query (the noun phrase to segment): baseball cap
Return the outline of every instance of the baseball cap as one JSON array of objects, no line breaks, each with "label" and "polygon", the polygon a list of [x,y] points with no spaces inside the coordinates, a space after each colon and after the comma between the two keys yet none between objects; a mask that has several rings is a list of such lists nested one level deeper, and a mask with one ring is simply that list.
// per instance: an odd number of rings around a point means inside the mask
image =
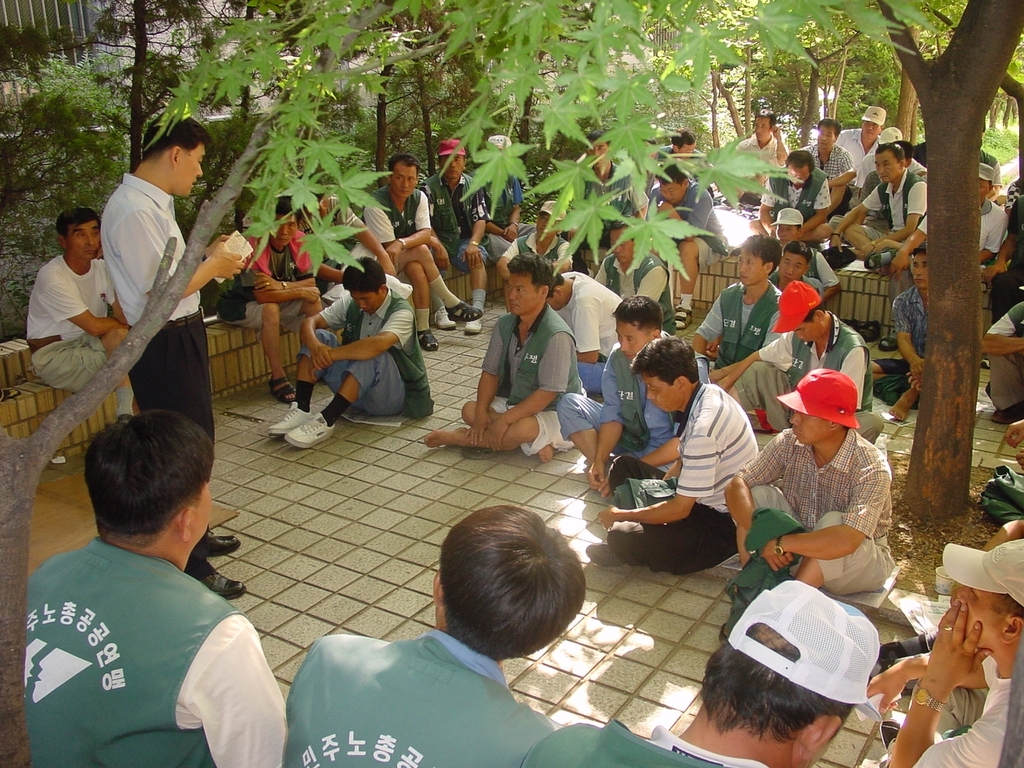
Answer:
[{"label": "baseball cap", "polygon": [[549,215],[549,216],[553,215],[556,208],[556,201],[550,200],[543,203],[540,209],[540,213]]},{"label": "baseball cap", "polygon": [[506,149],[511,146],[512,142],[508,136],[498,134],[490,136],[487,141],[500,149]]},{"label": "baseball cap", "polygon": [[466,155],[466,151],[464,147],[460,145],[460,139],[446,139],[439,142],[437,153],[438,157],[445,157],[454,153],[457,155]]},{"label": "baseball cap", "polygon": [[879,144],[886,144],[902,140],[903,136],[902,132],[899,128],[892,126],[888,128],[885,128],[880,134],[878,140]]},{"label": "baseball cap", "polygon": [[808,284],[801,281],[792,281],[783,291],[779,300],[779,318],[774,328],[774,332],[779,333],[791,331],[798,327],[805,319],[810,310],[821,305],[821,298],[818,292]]},{"label": "baseball cap", "polygon": [[873,122],[881,126],[884,126],[887,114],[885,109],[877,106],[869,106],[866,110],[862,118],[863,121]]},{"label": "baseball cap", "polygon": [[947,544],[943,553],[943,564],[952,579],[966,586],[984,591],[1008,595],[1019,603],[1024,604],[1024,539],[1004,543],[988,552],[954,544]]},{"label": "baseball cap", "polygon": [[979,179],[985,180],[995,184],[997,177],[997,170],[991,166],[985,163],[979,163]]},{"label": "baseball cap", "polygon": [[773,223],[773,226],[781,225],[803,226],[804,222],[802,214],[797,209],[791,208],[783,208],[779,213],[776,219]]},{"label": "baseball cap", "polygon": [[855,384],[850,377],[839,371],[821,368],[810,371],[798,383],[794,392],[778,396],[778,400],[793,410],[855,429],[860,427],[855,415],[858,404],[858,392]]},{"label": "baseball cap", "polygon": [[[750,604],[731,631],[728,641],[733,648],[797,685],[831,700],[853,705],[862,714],[880,722],[883,717],[867,697],[867,687],[879,650],[878,633],[870,621],[856,609],[841,604],[803,582],[790,580],[762,593]],[[788,649],[775,649],[757,637],[756,625],[769,627],[797,650],[796,659]]]}]

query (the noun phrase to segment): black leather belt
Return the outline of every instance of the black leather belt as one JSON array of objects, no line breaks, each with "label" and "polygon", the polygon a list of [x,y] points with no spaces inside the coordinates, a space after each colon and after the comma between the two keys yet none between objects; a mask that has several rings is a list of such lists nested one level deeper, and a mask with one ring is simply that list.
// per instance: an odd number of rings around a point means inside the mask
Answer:
[{"label": "black leather belt", "polygon": [[171,328],[183,326],[197,319],[202,319],[202,310],[197,310],[197,311],[184,317],[168,321],[163,327],[166,328]]}]

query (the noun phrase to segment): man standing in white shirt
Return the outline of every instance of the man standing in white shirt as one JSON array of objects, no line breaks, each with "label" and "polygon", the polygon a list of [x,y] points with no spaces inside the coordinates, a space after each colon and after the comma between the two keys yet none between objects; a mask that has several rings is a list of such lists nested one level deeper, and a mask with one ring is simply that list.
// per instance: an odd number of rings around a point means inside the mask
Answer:
[{"label": "man standing in white shirt", "polygon": [[[211,137],[197,121],[188,118],[163,129],[158,119],[145,131],[143,159],[133,173],[125,174],[122,182],[109,199],[104,212],[102,243],[107,265],[128,324],[133,326],[142,316],[168,240],[174,238],[176,242],[171,270],[175,270],[184,252],[185,240],[174,218],[173,196],[188,196],[195,181],[202,175],[201,163]],[[218,240],[207,250],[206,259],[198,266],[167,324],[153,337],[129,374],[140,410],[166,409],[180,413],[196,422],[213,441],[214,427],[206,334],[198,291],[212,279],[232,277],[241,271],[243,258],[226,250]],[[208,563],[207,555],[225,554],[239,547],[237,538],[208,535],[200,540],[184,571],[224,597],[236,597],[246,590],[242,583],[225,578]]]},{"label": "man standing in white shirt", "polygon": [[[32,353],[33,369],[47,385],[75,392],[82,388],[105,363],[108,357],[127,335],[128,326],[117,300],[104,263],[101,259],[99,215],[91,208],[80,207],[60,214],[56,222],[58,241],[64,253],[48,262],[39,272],[30,297],[27,321],[27,342]],[[117,388],[117,415],[131,415],[134,395],[126,377]],[[114,312],[108,317],[108,308]]]}]

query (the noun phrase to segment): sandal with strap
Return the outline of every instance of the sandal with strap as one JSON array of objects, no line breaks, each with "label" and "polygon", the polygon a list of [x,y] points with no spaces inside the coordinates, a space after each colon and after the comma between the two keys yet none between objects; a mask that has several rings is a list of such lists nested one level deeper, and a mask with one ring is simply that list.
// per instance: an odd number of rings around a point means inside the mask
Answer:
[{"label": "sandal with strap", "polygon": [[446,313],[451,320],[458,322],[471,322],[480,319],[483,315],[483,310],[476,308],[464,301],[460,301],[456,306],[446,308]]},{"label": "sandal with strap", "polygon": [[286,404],[291,404],[295,402],[297,396],[294,388],[286,377],[279,377],[281,378],[269,380],[269,386],[271,394],[280,402]]}]

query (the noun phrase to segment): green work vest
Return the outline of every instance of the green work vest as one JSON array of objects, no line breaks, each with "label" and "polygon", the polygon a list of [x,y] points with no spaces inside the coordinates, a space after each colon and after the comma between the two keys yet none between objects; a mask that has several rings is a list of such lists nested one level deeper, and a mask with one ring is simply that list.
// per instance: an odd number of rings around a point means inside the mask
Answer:
[{"label": "green work vest", "polygon": [[[449,257],[453,258],[457,255],[460,241],[470,237],[469,232],[463,237],[461,229],[452,201],[452,192],[438,173],[426,180],[425,185],[428,190],[428,196],[432,203],[430,214],[432,227],[435,233],[448,252]],[[464,189],[468,189],[472,182],[472,177],[464,173],[460,181]],[[481,252],[486,250],[487,236],[482,239],[480,246]]]},{"label": "green work vest", "polygon": [[[395,362],[406,389],[405,404],[403,410],[405,416],[415,419],[423,418],[432,414],[434,402],[431,398],[427,375],[421,349],[418,345],[414,345],[412,354],[406,353],[404,348],[392,345],[387,350]],[[347,309],[342,338],[343,345],[360,340],[361,328],[366,315],[353,300]],[[383,318],[384,325],[397,309],[407,309],[411,312],[412,308],[406,300],[392,292],[390,304]]]},{"label": "green work vest", "polygon": [[530,235],[518,237],[514,242],[517,255],[531,255],[543,258],[553,263],[558,262],[558,257],[559,249],[562,244],[567,244],[563,238],[556,236],[547,251],[543,254],[539,254],[535,249],[530,247],[528,243]]},{"label": "green work vest", "polygon": [[[885,219],[888,223],[891,230],[894,226],[890,198],[888,191],[890,185],[880,183],[877,188],[878,196],[882,206],[879,212]],[[906,225],[908,203],[910,190],[917,184],[923,181],[920,177],[906,169],[904,172],[906,178],[903,183],[902,200],[902,208],[904,223]]]},{"label": "green work vest", "polygon": [[513,198],[514,188],[510,179],[503,193],[500,195],[491,218],[492,222],[503,228],[509,226],[511,213],[514,207]]},{"label": "green work vest", "polygon": [[[502,354],[499,364],[498,396],[506,397],[510,407],[518,404],[539,389],[538,377],[540,361],[552,336],[558,332],[573,334],[569,326],[546,304],[531,329],[531,334],[527,340],[517,375],[514,380],[510,380],[510,367],[508,361],[508,353],[518,326],[519,318],[511,312],[500,317],[496,326],[502,341]],[[581,393],[581,385],[575,358],[570,366],[566,393]],[[558,394],[544,410],[555,410],[562,394]]]},{"label": "green work vest", "polygon": [[[674,313],[668,281],[658,300],[663,314],[662,329],[666,332],[674,335],[676,328]],[[635,294],[646,275],[653,269],[660,267],[666,269],[664,262],[652,254],[648,254],[631,273]],[[621,280],[613,252],[607,256],[602,265],[605,276],[605,285],[616,294],[621,295]]]},{"label": "green work vest", "polygon": [[626,451],[637,452],[646,447],[650,438],[650,431],[644,416],[644,397],[641,391],[639,378],[632,371],[630,362],[617,346],[610,354],[608,362],[614,372],[620,404],[620,411],[623,421],[623,432],[617,444]]},{"label": "green work vest", "polygon": [[808,221],[815,213],[814,204],[823,184],[827,183],[827,175],[819,169],[815,168],[801,190],[800,195],[795,205],[791,205],[789,201],[789,191],[790,181],[788,177],[771,177],[769,181],[771,189],[777,199],[772,209],[772,215],[775,219],[784,208],[795,207],[802,215],[804,222]]},{"label": "green work vest", "polygon": [[175,710],[178,693],[195,655],[212,630],[225,618],[238,612],[232,605],[165,560],[139,555],[94,539],[84,548],[50,558],[29,578],[28,595],[25,708],[34,766],[101,766],[117,768],[148,766],[203,768],[215,766],[202,729],[178,729]]},{"label": "green work vest", "polygon": [[410,237],[418,231],[416,224],[416,213],[424,193],[417,189],[406,199],[403,210],[399,211],[395,206],[390,194],[389,188],[385,186],[374,191],[371,196],[380,203],[380,207],[385,211],[393,229],[395,239]]},{"label": "green work vest", "polygon": [[[861,336],[841,321],[834,314],[829,313],[833,324],[833,342],[831,348],[820,361],[820,368],[840,371],[846,356],[859,347],[864,350],[866,359],[870,362],[867,356],[867,347]],[[797,384],[810,369],[811,346],[797,338],[795,332],[791,338],[791,347],[793,362],[787,373],[791,386],[795,389]],[[873,383],[871,365],[866,363],[859,411],[872,410]]]},{"label": "green work vest", "polygon": [[1015,331],[1015,336],[1020,337],[1024,337],[1024,300],[1007,311],[1006,316],[1013,324]]},{"label": "green work vest", "polygon": [[723,322],[723,334],[715,367],[721,368],[744,359],[764,346],[767,335],[771,330],[770,323],[778,308],[780,292],[776,286],[771,285],[751,309],[746,326],[741,328],[744,288],[742,284],[737,283],[726,288],[720,295],[719,301]]}]

